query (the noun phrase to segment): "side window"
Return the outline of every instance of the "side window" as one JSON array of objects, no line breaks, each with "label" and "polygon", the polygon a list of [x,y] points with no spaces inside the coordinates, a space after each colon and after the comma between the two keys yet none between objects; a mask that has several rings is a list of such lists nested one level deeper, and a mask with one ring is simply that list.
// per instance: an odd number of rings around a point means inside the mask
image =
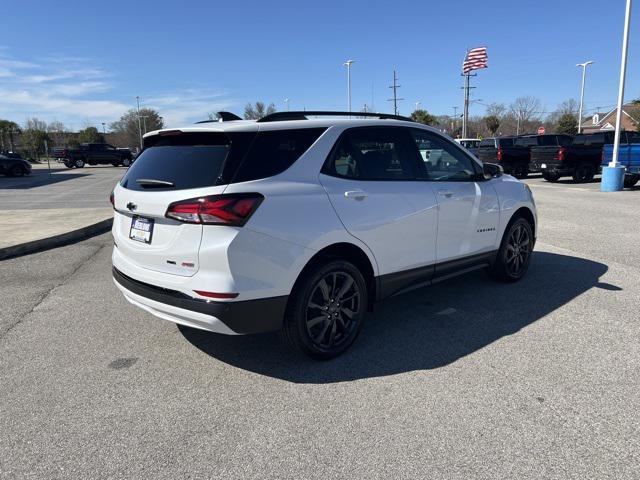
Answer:
[{"label": "side window", "polygon": [[437,181],[472,181],[476,179],[477,173],[475,163],[472,159],[459,148],[434,134],[424,130],[412,129],[411,133],[425,168],[428,180]]},{"label": "side window", "polygon": [[327,129],[323,128],[308,128],[304,129],[293,129],[259,132],[233,178],[233,182],[236,183],[270,177],[283,172],[297,161],[321,135]]},{"label": "side window", "polygon": [[479,145],[480,148],[485,147],[495,148],[495,140],[492,138],[488,138],[482,140]]},{"label": "side window", "polygon": [[413,151],[407,141],[404,131],[396,128],[372,127],[368,128],[356,128],[348,131],[342,135],[328,162],[323,169],[323,173],[336,176],[360,180],[412,180],[417,178],[416,165]]}]

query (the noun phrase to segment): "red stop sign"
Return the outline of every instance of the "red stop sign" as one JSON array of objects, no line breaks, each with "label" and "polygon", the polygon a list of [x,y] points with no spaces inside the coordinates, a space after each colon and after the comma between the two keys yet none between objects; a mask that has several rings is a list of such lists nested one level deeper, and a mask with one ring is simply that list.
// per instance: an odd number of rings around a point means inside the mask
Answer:
[{"label": "red stop sign", "polygon": [[538,127],[537,131],[538,135],[544,135],[545,133],[545,127],[543,126],[539,126],[541,127]]}]

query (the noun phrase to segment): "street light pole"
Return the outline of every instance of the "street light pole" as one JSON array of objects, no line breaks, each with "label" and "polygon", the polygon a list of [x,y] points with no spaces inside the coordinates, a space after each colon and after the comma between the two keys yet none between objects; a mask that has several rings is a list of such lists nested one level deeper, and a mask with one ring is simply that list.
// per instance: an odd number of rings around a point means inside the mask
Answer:
[{"label": "street light pole", "polygon": [[137,104],[137,114],[139,133],[139,143],[140,151],[142,151],[143,147],[142,130],[140,118],[140,113],[139,96],[136,96]]},{"label": "street light pole", "polygon": [[286,110],[288,111],[290,110],[289,105],[290,99],[285,97],[284,102],[286,106]]},{"label": "street light pole", "polygon": [[421,103],[420,101],[416,101],[415,104],[415,110],[417,111]]},{"label": "street light pole", "polygon": [[351,90],[351,78],[350,74],[351,66],[355,61],[350,59],[343,63],[344,64],[342,65],[347,67],[347,72],[348,94],[348,111],[350,112],[352,111]]},{"label": "street light pole", "polygon": [[106,123],[104,122],[102,122],[103,130],[103,135],[106,135],[106,129],[105,127]]},{"label": "street light pole", "polygon": [[621,120],[623,112],[624,95],[626,75],[630,23],[632,4],[632,0],[627,0],[625,12],[625,20],[622,49],[617,107],[617,113],[612,161],[607,166],[603,168],[601,186],[601,191],[618,191],[623,189],[624,185],[624,176],[625,168],[619,165],[618,161],[619,155],[621,128]]},{"label": "street light pole", "polygon": [[586,74],[586,70],[587,66],[594,63],[594,61],[588,61],[583,63],[577,64],[578,67],[582,67],[582,74],[581,89],[579,109],[578,122],[578,134],[581,134],[583,105]]}]

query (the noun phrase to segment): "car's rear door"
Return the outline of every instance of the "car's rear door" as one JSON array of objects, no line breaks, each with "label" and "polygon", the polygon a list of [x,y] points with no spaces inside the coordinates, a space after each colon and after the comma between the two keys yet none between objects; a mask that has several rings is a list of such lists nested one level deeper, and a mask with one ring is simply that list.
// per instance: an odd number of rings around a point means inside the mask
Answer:
[{"label": "car's rear door", "polygon": [[[347,231],[367,245],[374,255],[381,275],[434,265],[435,259],[435,247],[437,228],[436,200],[432,188],[419,179],[419,173],[408,132],[402,127],[358,127],[345,131],[336,144],[320,176],[320,181],[325,189],[334,208]],[[421,275],[431,275],[427,268]]]}]

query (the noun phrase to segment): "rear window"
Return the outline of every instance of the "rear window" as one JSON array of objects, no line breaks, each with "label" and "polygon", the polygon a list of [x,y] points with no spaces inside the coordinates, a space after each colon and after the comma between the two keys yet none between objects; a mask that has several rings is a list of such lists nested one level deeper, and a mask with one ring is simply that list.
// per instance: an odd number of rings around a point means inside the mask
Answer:
[{"label": "rear window", "polygon": [[482,147],[490,147],[495,148],[495,140],[492,138],[487,138],[489,139],[484,139],[480,142],[479,146]]},{"label": "rear window", "polygon": [[145,140],[145,148],[127,172],[121,182],[122,186],[130,190],[176,190],[197,188],[215,185],[219,176],[230,149],[230,140],[224,133],[213,133],[201,134],[184,133],[176,135],[151,137]]},{"label": "rear window", "polygon": [[536,146],[538,145],[538,141],[537,137],[520,137],[515,140],[515,145],[520,146],[528,147],[532,146]]},{"label": "rear window", "polygon": [[576,135],[573,139],[572,144],[575,145],[585,145],[587,142],[587,136],[585,135]]},{"label": "rear window", "polygon": [[230,183],[235,183],[269,177],[281,173],[293,164],[315,141],[327,129],[321,128],[259,132],[234,132],[180,133],[175,135],[155,136],[145,139],[145,148],[127,172],[120,183],[123,187],[132,190],[148,191],[175,190],[198,188]]},{"label": "rear window", "polygon": [[502,139],[499,139],[499,145],[502,147],[509,147],[514,145],[514,139],[512,138],[506,138]]}]

